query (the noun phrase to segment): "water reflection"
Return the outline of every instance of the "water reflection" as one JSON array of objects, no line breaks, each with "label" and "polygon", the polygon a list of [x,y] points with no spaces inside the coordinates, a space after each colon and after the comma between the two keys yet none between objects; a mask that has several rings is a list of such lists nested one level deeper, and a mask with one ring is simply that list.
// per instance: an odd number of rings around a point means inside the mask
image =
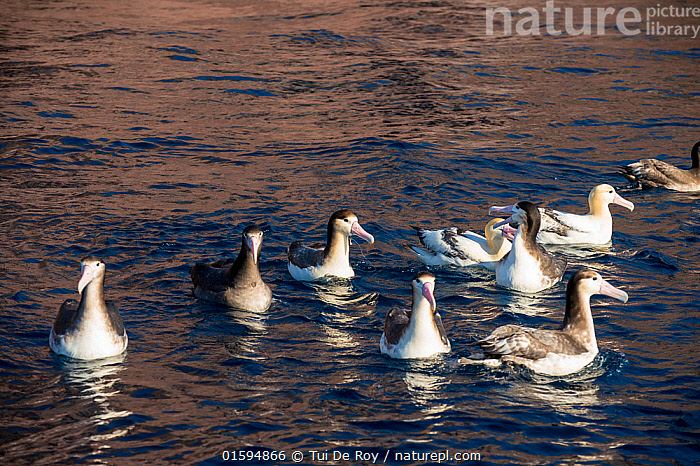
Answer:
[{"label": "water reflection", "polygon": [[260,360],[265,358],[260,353],[260,347],[263,337],[269,333],[267,321],[268,315],[268,311],[256,312],[237,309],[228,309],[226,312],[228,319],[227,323],[236,324],[246,329],[234,335],[227,334],[226,338],[228,340],[224,345],[229,355],[233,357],[248,359]]},{"label": "water reflection", "polygon": [[313,289],[320,300],[335,307],[343,309],[355,309],[359,307],[368,308],[372,307],[376,304],[379,294],[375,292],[369,293],[363,293],[356,289],[352,281],[347,279],[333,277],[328,279],[315,282],[309,282],[305,284]]},{"label": "water reflection", "polygon": [[442,375],[432,373],[427,371],[434,370],[435,362],[434,357],[424,361],[410,361],[411,369],[405,373],[403,379],[406,384],[408,393],[413,403],[418,407],[422,413],[431,415],[438,414],[450,409],[453,405],[444,401],[447,397],[446,392],[447,388],[451,382],[448,378]]},{"label": "water reflection", "polygon": [[356,348],[363,344],[358,338],[357,333],[351,329],[346,330],[342,328],[350,326],[359,320],[373,313],[378,299],[378,293],[364,293],[356,289],[352,281],[347,279],[333,277],[316,282],[309,282],[305,284],[312,289],[320,300],[331,306],[324,306],[320,316],[322,321],[321,328],[323,332],[322,339],[328,345],[335,348]]},{"label": "water reflection", "polygon": [[591,407],[597,407],[600,403],[598,385],[591,381],[586,383],[562,387],[557,383],[547,383],[537,382],[512,385],[508,391],[511,396],[533,406],[546,406],[558,412],[589,417],[591,413]]},{"label": "water reflection", "polygon": [[614,403],[610,397],[605,398],[600,394],[599,381],[605,376],[608,371],[613,370],[616,358],[606,353],[597,356],[592,363],[579,372],[561,377],[552,377],[535,373],[517,366],[517,374],[519,379],[518,383],[509,386],[507,391],[512,397],[525,404],[533,406],[540,406],[545,405],[558,412],[590,418],[597,415],[600,406]]},{"label": "water reflection", "polygon": [[235,309],[230,309],[226,313],[234,323],[243,326],[249,331],[258,334],[267,334],[267,326],[266,322],[268,315],[267,311],[258,312]]},{"label": "water reflection", "polygon": [[[63,377],[66,385],[80,390],[74,398],[89,401],[92,405],[89,410],[92,414],[89,421],[96,426],[101,426],[109,424],[115,419],[124,418],[132,414],[131,411],[114,409],[111,404],[112,398],[120,394],[119,390],[114,387],[121,380],[118,375],[124,368],[123,363],[126,357],[126,353],[116,356],[93,361],[66,360],[62,361]],[[111,447],[104,442],[127,435],[134,425],[127,426],[89,435],[86,440],[94,443],[92,447],[95,453]]]},{"label": "water reflection", "polygon": [[[547,315],[551,313],[551,309],[554,305],[554,297],[546,294],[530,295],[516,292],[498,295],[498,304],[507,312],[514,314],[521,314],[529,316]],[[564,305],[562,299],[561,308]]]},{"label": "water reflection", "polygon": [[548,252],[565,256],[569,262],[568,268],[575,267],[576,265],[576,261],[587,260],[587,261],[601,258],[612,253],[612,241],[608,242],[608,243],[600,245],[588,245],[584,244],[578,245],[546,245],[545,247]]},{"label": "water reflection", "polygon": [[335,348],[355,348],[361,346],[362,343],[357,339],[356,334],[330,326],[322,323],[321,328],[324,333],[321,337],[322,341],[328,345]]}]

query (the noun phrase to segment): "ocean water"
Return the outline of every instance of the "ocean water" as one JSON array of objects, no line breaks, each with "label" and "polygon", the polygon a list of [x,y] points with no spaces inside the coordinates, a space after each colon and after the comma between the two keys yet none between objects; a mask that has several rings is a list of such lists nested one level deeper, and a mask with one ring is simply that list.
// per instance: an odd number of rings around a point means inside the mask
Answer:
[{"label": "ocean water", "polygon": [[[295,464],[523,464],[697,464],[700,459],[699,286],[700,194],[633,190],[614,170],[624,163],[652,156],[687,168],[690,148],[700,138],[698,42],[687,36],[623,35],[611,25],[602,35],[489,36],[484,27],[485,2],[204,1],[104,2],[84,1],[6,2],[0,32],[0,222],[4,238],[0,245],[0,461],[4,464]],[[422,361],[391,360],[378,352],[384,317],[391,308],[410,304],[410,278],[423,267],[404,246],[418,243],[411,226],[484,229],[488,207],[528,199],[541,205],[583,214],[589,189],[604,181],[637,206],[633,212],[611,205],[615,229],[611,245],[554,249],[570,261],[565,278],[586,265],[631,296],[626,304],[598,296],[591,301],[601,354],[584,371],[565,377],[546,377],[516,366],[489,368],[456,365],[495,327],[510,323],[538,327],[557,327],[563,316],[565,284],[532,296],[497,288],[492,274],[477,269],[436,269],[435,297],[453,349],[450,354]],[[131,341],[124,356],[84,363],[57,356],[48,347],[48,333],[61,302],[76,297],[80,258],[92,253],[107,261],[106,296],[117,301]],[[196,261],[235,256],[243,227],[255,221],[266,231],[260,269],[275,298],[268,312],[247,314],[193,297],[188,271]],[[356,278],[307,285],[293,280],[286,269],[285,248],[294,240],[323,241],[328,216],[339,208],[352,208],[376,243],[353,242],[350,252]],[[578,10],[598,3],[561,2]],[[697,19],[675,18],[679,24],[697,24]],[[534,5],[514,1],[511,10]],[[615,8],[646,6],[634,1]]]}]

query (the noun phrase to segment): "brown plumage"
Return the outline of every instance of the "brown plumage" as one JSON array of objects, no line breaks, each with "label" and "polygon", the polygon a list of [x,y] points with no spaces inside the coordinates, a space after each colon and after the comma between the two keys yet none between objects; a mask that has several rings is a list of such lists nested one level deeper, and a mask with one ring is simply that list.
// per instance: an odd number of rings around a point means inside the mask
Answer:
[{"label": "brown plumage", "polygon": [[223,259],[209,263],[199,262],[192,267],[190,273],[194,288],[194,293],[197,297],[240,309],[252,311],[263,311],[270,307],[272,296],[271,290],[261,277],[258,266],[258,260],[263,238],[263,231],[256,225],[251,225],[243,230],[240,251],[236,259]]},{"label": "brown plumage", "polygon": [[698,153],[700,149],[700,141],[693,146],[691,153],[692,166],[688,169],[682,169],[657,159],[644,159],[619,168],[618,172],[630,181],[643,188],[651,188],[664,187],[672,190],[685,192],[700,191],[700,159]]},{"label": "brown plumage", "polygon": [[552,375],[566,375],[580,370],[592,361],[597,354],[598,350],[590,304],[590,297],[595,294],[603,294],[626,302],[628,297],[625,292],[614,287],[607,282],[596,272],[589,269],[583,269],[576,272],[570,279],[567,285],[565,316],[559,329],[547,330],[508,325],[497,328],[487,337],[477,342],[483,351],[483,356],[474,356],[461,360],[462,364],[482,362],[489,365],[498,365],[502,360],[524,365],[537,372]]},{"label": "brown plumage", "polygon": [[333,213],[328,222],[327,229],[327,243],[317,243],[306,245],[300,241],[293,241],[287,250],[288,260],[288,270],[295,279],[303,281],[313,281],[328,276],[332,276],[344,278],[350,278],[355,275],[349,261],[350,235],[355,234],[371,243],[375,241],[373,236],[366,232],[359,223],[357,216],[349,210],[343,209]]}]

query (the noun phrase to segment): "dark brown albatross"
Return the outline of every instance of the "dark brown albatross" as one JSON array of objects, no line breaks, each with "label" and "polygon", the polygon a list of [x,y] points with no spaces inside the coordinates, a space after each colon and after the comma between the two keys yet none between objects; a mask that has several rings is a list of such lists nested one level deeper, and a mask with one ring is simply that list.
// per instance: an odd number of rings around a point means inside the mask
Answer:
[{"label": "dark brown albatross", "polygon": [[194,287],[194,293],[197,297],[239,309],[260,312],[268,309],[272,300],[272,293],[269,287],[263,280],[260,274],[258,264],[260,251],[263,240],[263,231],[256,225],[250,225],[243,230],[242,234],[241,249],[236,259],[224,259],[210,263],[200,262],[196,263],[190,272],[191,277]]}]

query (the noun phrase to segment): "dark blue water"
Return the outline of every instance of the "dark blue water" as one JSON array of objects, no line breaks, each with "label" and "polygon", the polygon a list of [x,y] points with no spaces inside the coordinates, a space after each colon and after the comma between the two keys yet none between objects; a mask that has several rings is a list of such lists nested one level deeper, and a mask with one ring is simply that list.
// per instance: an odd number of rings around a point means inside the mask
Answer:
[{"label": "dark blue water", "polygon": [[[698,45],[687,37],[622,36],[502,37],[484,35],[482,3],[308,2],[297,4],[202,1],[109,4],[89,0],[8,5],[0,45],[0,222],[4,238],[0,246],[0,460],[7,464],[214,464],[248,449],[257,463],[282,450],[286,458],[267,463],[292,464],[292,452],[302,452],[304,464],[369,464],[373,453],[381,464],[437,463],[426,454],[450,451],[451,464],[478,463],[454,459],[457,452],[478,454],[482,464],[696,464],[700,459],[699,287],[700,195],[627,189],[614,168],[621,163],[651,156],[688,167],[690,147],[700,138]],[[379,340],[387,310],[410,302],[410,278],[422,267],[403,246],[417,243],[411,225],[483,229],[488,207],[523,199],[583,214],[589,189],[606,181],[637,206],[632,213],[612,205],[615,230],[611,246],[559,250],[571,263],[565,278],[585,264],[630,294],[628,304],[593,297],[593,312],[601,353],[589,367],[572,376],[551,378],[516,367],[459,367],[455,361],[473,351],[475,341],[502,324],[556,327],[563,316],[564,284],[532,297],[500,289],[486,271],[437,269],[436,297],[453,353],[426,361],[395,361],[379,354]],[[48,331],[63,300],[75,298],[80,258],[91,253],[107,261],[106,295],[117,300],[131,341],[124,357],[91,363],[71,361],[50,353]],[[193,298],[188,272],[194,261],[235,255],[243,226],[257,221],[266,232],[260,268],[276,299],[265,314],[234,311]],[[309,285],[294,281],[286,270],[285,249],[293,239],[321,240],[331,212],[350,207],[377,242],[350,247],[357,278]]]}]

